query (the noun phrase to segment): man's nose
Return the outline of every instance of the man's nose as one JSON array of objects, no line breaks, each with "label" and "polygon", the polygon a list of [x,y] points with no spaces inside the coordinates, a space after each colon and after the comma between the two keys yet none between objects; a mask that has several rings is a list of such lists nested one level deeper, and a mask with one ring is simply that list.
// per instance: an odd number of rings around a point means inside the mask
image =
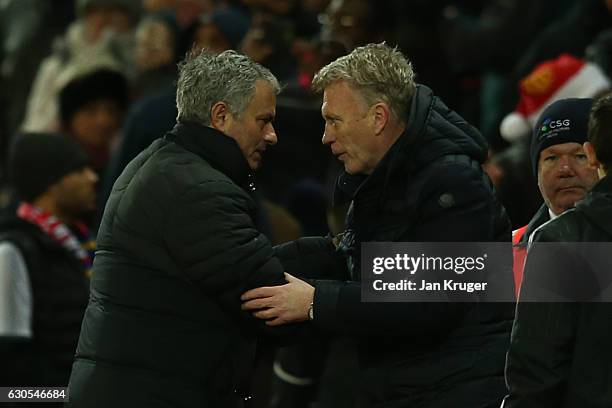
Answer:
[{"label": "man's nose", "polygon": [[269,124],[269,128],[266,133],[264,137],[264,139],[268,145],[273,145],[277,144],[278,140],[276,132],[272,124]]},{"label": "man's nose", "polygon": [[335,139],[333,136],[333,133],[329,131],[329,130],[326,124],[322,139],[322,143],[324,144],[328,144],[332,143]]},{"label": "man's nose", "polygon": [[563,176],[572,176],[576,173],[571,163],[568,158],[564,158],[562,157],[559,161],[559,173]]}]

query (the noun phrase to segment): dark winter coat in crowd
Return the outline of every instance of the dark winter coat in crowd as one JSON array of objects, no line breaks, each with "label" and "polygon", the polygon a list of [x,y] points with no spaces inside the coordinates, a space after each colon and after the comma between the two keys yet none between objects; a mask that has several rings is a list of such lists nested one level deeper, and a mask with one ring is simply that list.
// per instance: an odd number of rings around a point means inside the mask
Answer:
[{"label": "dark winter coat in crowd", "polygon": [[251,288],[285,283],[282,265],[274,256],[270,242],[254,226],[255,204],[249,193],[252,182],[248,165],[235,141],[214,129],[194,124],[180,123],[162,139],[156,141],[130,163],[115,184],[105,210],[98,237],[98,251],[94,262],[90,302],[85,315],[69,389],[73,407],[143,407],[162,406],[185,407],[239,407],[253,361],[258,333],[278,337],[293,331],[295,325],[275,329],[241,311],[240,295]]},{"label": "dark winter coat in crowd", "polygon": [[68,383],[83,317],[87,304],[89,293],[89,283],[83,263],[71,252],[51,238],[38,227],[11,214],[3,214],[0,224],[0,241],[7,241],[16,246],[25,261],[32,294],[32,339],[14,339],[0,338],[0,358],[2,365],[0,372],[0,383],[4,386],[58,386],[65,387]]},{"label": "dark winter coat in crowd", "polygon": [[[361,389],[369,406],[382,407],[410,406],[419,407],[498,407],[505,393],[503,370],[513,316],[514,304],[458,303],[362,303],[360,283],[360,243],[373,241],[412,242],[469,242],[508,241],[507,257],[511,257],[509,221],[495,195],[492,185],[481,169],[487,150],[485,141],[475,129],[447,107],[426,86],[418,86],[413,98],[405,131],[368,178],[343,174],[339,179],[336,201],[342,196],[353,201],[347,220],[347,227],[339,248],[345,248],[350,267],[338,270],[338,257],[342,254],[324,239],[308,238],[276,249],[288,271],[315,278],[334,277],[349,281],[315,281],[314,324],[323,329],[353,336],[358,340],[362,380]],[[513,291],[512,272],[508,270],[506,280],[508,291]]]},{"label": "dark winter coat in crowd", "polygon": [[[612,308],[610,303],[592,302],[554,302],[532,303],[523,301],[525,297],[532,298],[535,290],[534,283],[540,280],[544,269],[554,273],[555,278],[550,281],[553,288],[560,282],[573,282],[570,288],[585,288],[590,280],[589,271],[594,271],[601,286],[601,278],[607,278],[607,287],[611,280],[609,272],[609,247],[595,244],[612,242],[612,178],[605,176],[577,206],[544,225],[534,233],[533,246],[528,255],[520,300],[517,309],[506,371],[509,393],[503,408],[539,407],[544,408],[602,408],[612,406],[611,367],[612,355],[610,349],[612,342]],[[538,243],[558,243],[558,249],[553,254],[539,250]],[[580,252],[585,248],[593,249],[598,246],[606,251],[603,256],[595,257],[593,252],[581,257]],[[578,250],[577,242],[590,243]],[[545,269],[537,266],[544,261]]]}]

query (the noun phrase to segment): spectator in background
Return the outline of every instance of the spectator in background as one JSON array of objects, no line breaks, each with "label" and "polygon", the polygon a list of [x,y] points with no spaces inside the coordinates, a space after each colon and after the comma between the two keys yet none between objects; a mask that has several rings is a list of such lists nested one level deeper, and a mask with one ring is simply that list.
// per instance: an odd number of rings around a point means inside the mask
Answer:
[{"label": "spectator in background", "polygon": [[346,52],[350,52],[356,47],[372,42],[377,42],[383,39],[383,30],[384,24],[382,20],[377,20],[378,14],[389,10],[381,10],[368,0],[338,0],[330,3],[323,16],[323,24],[321,30],[321,39],[328,41],[333,41],[341,43],[345,48]]},{"label": "spectator in background", "polygon": [[526,139],[530,136],[533,128],[541,113],[554,101],[565,98],[593,98],[610,89],[611,84],[610,80],[599,66],[568,54],[561,54],[557,58],[542,62],[528,75],[520,80],[518,85],[519,93],[519,100],[514,112],[507,115],[500,124],[500,132],[503,138],[509,142],[515,142]]},{"label": "spectator in background", "polygon": [[609,89],[610,81],[598,66],[564,53],[554,60],[546,61],[539,65],[527,76],[520,81],[518,86],[520,98],[515,110],[506,116],[500,124],[500,134],[507,141],[512,143],[512,147],[493,155],[487,164],[487,171],[490,175],[499,174],[498,189],[499,195],[507,210],[515,229],[529,223],[541,202],[539,192],[531,187],[536,185],[536,180],[532,177],[538,175],[532,171],[529,151],[530,137],[538,119],[544,110],[556,100],[566,98],[591,98]]},{"label": "spectator in background", "polygon": [[177,78],[177,70],[176,66],[179,29],[175,18],[170,11],[161,11],[156,13],[147,15],[141,20],[136,30],[136,68],[135,89],[139,98],[144,98],[151,94],[155,94],[168,89],[173,89]]},{"label": "spectator in background", "polygon": [[77,144],[62,135],[54,134],[23,134],[16,137],[9,156],[9,169],[11,185],[21,201],[16,211],[5,211],[0,218],[0,359],[2,363],[0,382],[3,386],[67,386],[84,311],[88,301],[89,273],[95,244],[81,218],[95,209],[95,185],[98,177],[88,164],[88,158]]},{"label": "spectator in background", "polygon": [[1,135],[12,135],[16,133],[23,120],[33,78],[38,70],[42,60],[48,56],[51,50],[53,39],[62,34],[67,26],[74,20],[75,16],[74,0],[55,0],[51,2],[35,0],[4,0],[1,5],[0,22],[0,157],[5,158],[5,150],[9,139]]},{"label": "spectator in background", "polygon": [[61,126],[64,132],[79,143],[87,154],[93,167],[99,174],[103,174],[108,162],[111,148],[117,137],[122,124],[124,115],[128,105],[128,88],[126,79],[121,73],[107,69],[99,69],[76,76],[61,89],[59,96]]},{"label": "spectator in background", "polygon": [[143,6],[146,11],[150,13],[154,13],[160,11],[172,11],[176,18],[178,24],[181,29],[184,29],[190,26],[201,14],[210,12],[215,6],[216,0],[143,0]]},{"label": "spectator in background", "polygon": [[140,10],[140,0],[78,0],[76,3],[78,19],[68,27],[63,39],[58,40],[53,53],[43,61],[34,81],[28,102],[27,110],[22,129],[26,131],[58,131],[60,126],[58,114],[57,97],[60,90],[65,84],[65,80],[76,67],[88,66],[92,68],[103,67],[111,68],[129,75],[132,69],[134,52],[133,29],[138,21]]},{"label": "spectator in background", "polygon": [[282,83],[295,79],[297,75],[296,68],[296,60],[292,52],[292,46],[294,38],[293,27],[289,21],[278,19],[262,19],[258,21],[254,20],[241,45],[241,51],[255,61],[270,69],[279,79]]},{"label": "spectator in background", "polygon": [[190,50],[194,48],[198,50],[204,49],[217,54],[229,49],[237,50],[249,28],[250,24],[250,20],[241,10],[231,7],[226,8],[218,8],[209,13],[203,14],[187,28],[183,37],[186,39],[180,47],[179,51],[179,55],[183,55]]},{"label": "spectator in background", "polygon": [[[610,281],[610,244],[612,240],[612,180],[608,174],[612,166],[612,98],[608,95],[596,101],[591,111],[588,128],[588,141],[584,146],[589,166],[599,174],[599,180],[588,194],[571,210],[545,224],[534,233],[525,268],[525,277],[517,309],[507,361],[506,376],[509,394],[503,404],[503,408],[559,408],[612,407],[612,389],[610,385],[612,355],[610,347],[612,343],[612,311],[609,294],[596,293],[586,302],[570,302],[569,299],[582,298],[577,290],[589,279],[589,271],[595,271],[598,281],[594,287],[599,290],[607,288]],[[565,301],[554,302],[530,298],[539,283],[547,283],[552,274],[551,288],[557,288],[557,282],[574,283],[569,287],[562,288]],[[555,248],[554,252],[545,248]],[[604,253],[594,249],[604,249]],[[524,297],[533,301],[523,301]]]},{"label": "spectator in background", "polygon": [[291,27],[294,34],[299,37],[311,39],[318,36],[320,29],[320,24],[318,20],[318,16],[328,4],[329,0],[315,4],[313,2],[296,0],[286,0],[282,1],[274,0],[242,0],[243,4],[247,5],[254,20],[261,19],[268,21],[290,22]]},{"label": "spectator in background", "polygon": [[527,225],[513,231],[515,288],[518,295],[523,276],[523,269],[528,243],[532,234],[542,225],[564,213],[582,199],[598,180],[596,170],[588,165],[583,146],[587,139],[588,116],[592,103],[592,99],[579,99],[574,98],[559,100],[548,106],[539,117],[533,132],[530,153],[533,173],[536,178],[544,203]]}]

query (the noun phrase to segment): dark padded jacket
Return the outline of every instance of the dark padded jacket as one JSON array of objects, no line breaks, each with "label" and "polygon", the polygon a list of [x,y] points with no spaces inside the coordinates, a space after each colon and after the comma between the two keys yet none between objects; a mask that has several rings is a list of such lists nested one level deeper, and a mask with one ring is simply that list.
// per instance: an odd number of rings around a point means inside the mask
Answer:
[{"label": "dark padded jacket", "polygon": [[115,184],[105,210],[98,236],[98,251],[94,262],[90,300],[83,324],[70,384],[71,403],[76,407],[238,407],[240,402],[234,390],[243,386],[252,364],[257,334],[281,336],[292,330],[291,326],[275,329],[241,311],[240,295],[248,289],[285,283],[282,266],[274,256],[270,242],[254,227],[255,205],[248,191],[254,187],[248,165],[234,140],[211,128],[182,122],[163,138],[156,141],[129,164]]},{"label": "dark padded jacket", "polygon": [[[407,119],[407,128],[369,177],[341,175],[335,200],[343,196],[353,201],[341,247],[348,248],[349,270],[338,271],[338,252],[331,254],[331,246],[323,240],[304,240],[278,248],[279,255],[285,259],[296,258],[302,262],[283,262],[288,271],[316,278],[334,277],[345,281],[317,281],[314,302],[314,323],[321,328],[354,336],[358,341],[363,383],[361,389],[373,406],[447,407],[451,406],[472,407],[499,406],[505,392],[503,371],[513,313],[512,304],[392,303],[361,303],[360,272],[360,243],[372,241],[385,242],[469,242],[508,241],[508,258],[511,263],[510,224],[481,165],[487,154],[486,143],[478,131],[449,109],[426,86],[418,86]],[[513,290],[512,271],[508,270],[507,283],[509,292]]]},{"label": "dark padded jacket", "polygon": [[[545,224],[535,232],[527,258],[521,296],[517,309],[506,371],[509,394],[505,401],[504,408],[550,407],[561,408],[603,408],[612,406],[612,309],[609,295],[603,298],[604,302],[527,302],[522,298],[534,296],[536,289],[533,284],[546,277],[554,290],[558,282],[571,282],[571,288],[591,289],[589,282],[593,276],[589,271],[595,271],[600,290],[609,288],[611,283],[609,253],[612,240],[612,179],[608,176],[601,180],[574,209],[569,210],[557,218]],[[542,251],[541,243],[556,243],[554,255]],[[555,279],[541,275],[548,269]],[[545,262],[546,268],[542,269],[540,262]],[[583,255],[586,248],[588,257]]]},{"label": "dark padded jacket", "polygon": [[25,260],[32,292],[32,339],[22,339],[0,338],[0,357],[2,364],[0,371],[0,384],[7,386],[67,386],[69,378],[82,320],[89,294],[85,267],[79,259],[50,237],[37,226],[12,214],[3,215],[0,220],[0,241],[9,241],[17,247]]}]

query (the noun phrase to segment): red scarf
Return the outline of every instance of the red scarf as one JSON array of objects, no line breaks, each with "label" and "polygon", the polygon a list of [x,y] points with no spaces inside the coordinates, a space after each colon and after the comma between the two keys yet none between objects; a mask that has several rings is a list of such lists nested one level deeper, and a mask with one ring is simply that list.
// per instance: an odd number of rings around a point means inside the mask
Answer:
[{"label": "red scarf", "polygon": [[[91,268],[93,258],[87,250],[83,248],[81,241],[73,234],[71,230],[56,217],[29,203],[24,202],[20,204],[17,210],[17,216],[22,219],[36,225],[52,239],[65,248],[84,264],[87,271]],[[87,227],[81,223],[77,223],[76,226],[85,237],[89,236]],[[85,245],[90,244],[87,241]]]}]

